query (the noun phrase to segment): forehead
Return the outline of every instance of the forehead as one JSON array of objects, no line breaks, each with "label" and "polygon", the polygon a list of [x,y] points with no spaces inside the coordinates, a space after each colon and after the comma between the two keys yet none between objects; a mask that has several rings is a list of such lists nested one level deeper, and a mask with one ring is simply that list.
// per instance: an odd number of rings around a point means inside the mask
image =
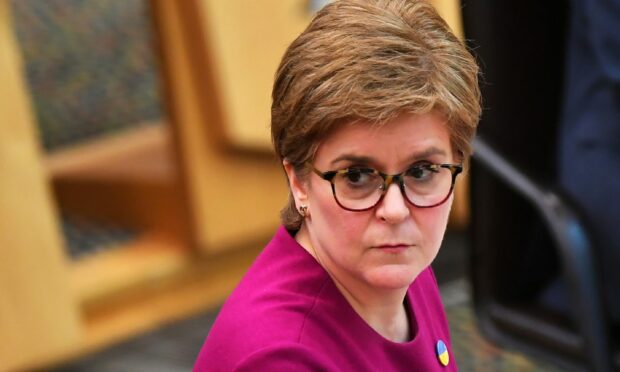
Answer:
[{"label": "forehead", "polygon": [[404,115],[392,121],[380,126],[376,126],[360,123],[344,124],[328,136],[317,148],[315,159],[315,164],[325,166],[337,163],[338,159],[349,156],[364,158],[370,158],[376,165],[385,167],[396,166],[401,166],[419,156],[430,156],[438,161],[452,161],[452,155],[449,131],[443,116],[436,113],[429,113],[420,115]]}]

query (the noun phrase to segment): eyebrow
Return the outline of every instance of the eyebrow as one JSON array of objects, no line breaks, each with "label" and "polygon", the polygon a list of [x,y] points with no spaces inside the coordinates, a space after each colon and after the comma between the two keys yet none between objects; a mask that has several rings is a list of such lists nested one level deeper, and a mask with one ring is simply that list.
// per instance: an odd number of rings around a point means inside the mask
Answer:
[{"label": "eyebrow", "polygon": [[334,165],[339,162],[342,161],[349,161],[354,163],[371,164],[375,162],[375,160],[371,157],[365,156],[361,156],[350,154],[344,154],[331,161],[331,164]]},{"label": "eyebrow", "polygon": [[447,156],[447,152],[444,150],[434,146],[432,146],[420,152],[416,153],[415,153],[409,158],[414,159],[428,158],[429,156],[440,155]]},{"label": "eyebrow", "polygon": [[[341,161],[348,161],[356,163],[369,164],[376,164],[377,162],[374,158],[367,156],[363,156],[352,154],[343,154],[332,160],[330,164],[333,165]],[[444,150],[434,146],[430,147],[421,151],[413,154],[408,158],[412,161],[414,160],[427,158],[431,156],[437,155],[441,155],[445,156],[448,154]]]}]

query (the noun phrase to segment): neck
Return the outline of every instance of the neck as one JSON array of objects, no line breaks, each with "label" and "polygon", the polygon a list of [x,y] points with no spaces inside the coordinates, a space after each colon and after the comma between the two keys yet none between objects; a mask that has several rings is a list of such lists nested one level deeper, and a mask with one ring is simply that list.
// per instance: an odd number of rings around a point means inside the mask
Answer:
[{"label": "neck", "polygon": [[385,338],[395,342],[405,342],[411,339],[409,320],[404,302],[408,288],[396,289],[387,289],[370,287],[333,268],[328,262],[328,257],[318,254],[310,240],[307,230],[303,224],[295,238],[300,245],[314,257],[330,276],[341,293],[356,312],[368,325]]},{"label": "neck", "polygon": [[406,294],[406,290],[400,291],[391,291],[388,294],[383,291],[367,291],[363,288],[357,288],[352,285],[346,285],[344,280],[335,279],[330,273],[337,287],[352,307],[365,322],[378,333],[387,339],[396,342],[405,342],[410,340],[411,336],[409,320],[404,302]]}]

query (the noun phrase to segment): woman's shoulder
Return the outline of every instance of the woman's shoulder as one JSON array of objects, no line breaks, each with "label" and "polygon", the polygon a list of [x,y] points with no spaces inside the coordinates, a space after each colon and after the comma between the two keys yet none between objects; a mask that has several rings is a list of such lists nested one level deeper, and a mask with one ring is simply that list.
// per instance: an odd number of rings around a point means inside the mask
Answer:
[{"label": "woman's shoulder", "polygon": [[329,283],[329,277],[307,252],[300,252],[301,247],[296,246],[279,235],[280,231],[266,247],[223,306],[205,342],[196,365],[212,365],[212,363],[225,363],[221,366],[229,369],[241,361],[247,360],[244,365],[252,365],[272,359],[266,356],[273,355],[277,356],[284,350],[291,350],[303,356],[310,351],[299,343],[308,317],[316,308],[326,304],[324,289]]},{"label": "woman's shoulder", "polygon": [[242,318],[254,319],[268,314],[270,318],[275,318],[277,312],[281,312],[281,316],[293,317],[305,314],[321,294],[324,287],[329,280],[329,276],[310,254],[303,249],[284,228],[281,228],[257,258],[226,302],[222,310],[222,314],[233,315],[237,322]]}]

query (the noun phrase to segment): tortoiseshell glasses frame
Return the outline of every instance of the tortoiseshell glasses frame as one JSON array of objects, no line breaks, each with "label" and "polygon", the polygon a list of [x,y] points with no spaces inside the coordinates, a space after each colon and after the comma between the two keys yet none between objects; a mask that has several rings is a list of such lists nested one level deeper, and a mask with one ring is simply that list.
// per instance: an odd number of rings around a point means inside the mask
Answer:
[{"label": "tortoiseshell glasses frame", "polygon": [[[455,184],[456,178],[463,170],[462,164],[436,164],[426,163],[412,166],[403,172],[396,174],[390,175],[368,167],[351,167],[339,170],[323,171],[318,170],[310,161],[305,164],[316,174],[323,179],[330,182],[334,198],[337,204],[342,208],[349,211],[366,211],[374,208],[382,201],[390,185],[393,183],[397,184],[405,200],[412,205],[418,208],[431,208],[436,207],[446,202],[452,193]],[[372,201],[370,206],[359,208],[352,208],[343,204],[338,197],[336,189],[336,184],[337,176],[346,177],[352,175],[359,177],[362,175],[373,177],[374,181],[378,182],[377,176],[381,177],[383,183],[371,185],[378,186],[379,193],[376,202],[372,202],[377,194],[373,196],[369,193],[366,198]],[[441,190],[438,200],[433,202],[428,205],[422,205],[411,200],[411,197],[406,190],[405,177],[407,175],[417,174],[422,175],[426,172],[432,172],[426,174],[438,174],[449,171],[451,176],[449,188],[445,186],[446,190],[445,196]],[[413,190],[409,192],[416,194]],[[370,193],[374,193],[371,189]]]}]

